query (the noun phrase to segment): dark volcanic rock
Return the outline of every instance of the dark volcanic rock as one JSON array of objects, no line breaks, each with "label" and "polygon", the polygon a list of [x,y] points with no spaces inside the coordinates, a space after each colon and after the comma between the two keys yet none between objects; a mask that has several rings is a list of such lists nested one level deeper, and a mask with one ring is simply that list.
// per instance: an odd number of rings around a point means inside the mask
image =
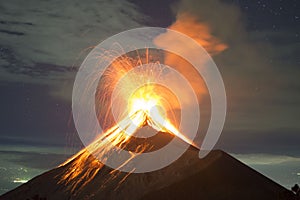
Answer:
[{"label": "dark volcanic rock", "polygon": [[[197,150],[191,147],[176,161],[170,165],[160,170],[152,172],[140,174],[130,174],[114,171],[110,167],[102,166],[98,171],[94,165],[89,167],[98,172],[90,181],[82,180],[82,177],[76,177],[73,183],[67,183],[62,181],[65,170],[69,168],[77,159],[81,159],[80,155],[71,162],[63,166],[56,168],[36,177],[30,181],[11,191],[1,196],[0,200],[48,199],[46,200],[73,199],[151,199],[197,199],[220,200],[224,199],[237,200],[253,200],[260,199],[267,200],[288,199],[292,200],[296,198],[293,193],[240,162],[224,152],[220,151],[212,151],[208,156],[203,159],[199,159]],[[70,187],[74,182],[79,184],[75,187]]]}]

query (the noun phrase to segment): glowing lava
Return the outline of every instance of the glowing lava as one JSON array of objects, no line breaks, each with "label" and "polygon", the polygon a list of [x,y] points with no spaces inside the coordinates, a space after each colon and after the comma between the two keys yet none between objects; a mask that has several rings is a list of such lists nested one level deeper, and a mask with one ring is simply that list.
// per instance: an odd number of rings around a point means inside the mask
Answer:
[{"label": "glowing lava", "polygon": [[[150,91],[150,87],[153,90],[153,86],[147,85],[139,89],[129,100],[129,115],[114,126],[101,135],[101,137],[97,139],[91,144],[61,165],[71,165],[63,172],[61,182],[65,183],[74,192],[84,186],[89,182],[90,182],[103,166],[97,158],[101,158],[101,160],[111,159],[109,157],[115,150],[116,145],[122,149],[124,149],[129,144],[129,140],[138,130],[140,128],[146,125],[150,126],[156,130],[162,132],[167,132],[175,135],[190,144],[194,144],[191,141],[178,131],[176,127],[165,117],[165,111],[162,106],[164,106],[158,95]],[[148,144],[142,144],[137,146],[134,152],[130,158],[120,165],[120,168],[137,155],[151,148]],[[82,184],[80,180],[84,180]],[[81,159],[74,159],[79,157]],[[114,172],[118,173],[116,169]]]},{"label": "glowing lava", "polygon": [[183,140],[189,144],[193,144],[193,142],[178,131],[176,127],[170,122],[166,116],[163,103],[161,101],[161,97],[157,94],[152,91],[154,86],[150,85],[146,85],[138,90],[129,100],[129,119],[122,120],[119,124],[128,123],[128,121],[132,121],[127,124],[127,129],[123,130],[128,134],[131,135],[140,127],[144,125],[148,125],[158,131],[171,133],[175,135]]},{"label": "glowing lava", "polygon": [[[175,125],[178,120],[175,115],[175,109],[180,109],[180,105],[174,94],[164,87],[155,83],[157,79],[162,77],[162,68],[158,63],[148,66],[147,70],[140,70],[134,71],[128,76],[123,75],[132,69],[137,65],[141,65],[142,61],[134,62],[127,57],[122,57],[113,63],[111,68],[106,74],[103,90],[100,93],[99,99],[96,97],[97,102],[104,107],[101,103],[104,102],[103,98],[111,97],[114,89],[120,84],[122,87],[120,91],[117,100],[114,104],[118,108],[123,108],[124,102],[126,103],[126,111],[124,116],[124,109],[121,113],[122,118],[117,120],[116,124],[104,132],[89,145],[60,166],[69,166],[61,173],[59,183],[64,183],[73,192],[83,187],[95,177],[104,164],[98,160],[105,161],[112,159],[111,155],[116,152],[126,148],[132,144],[130,138],[135,137],[135,133],[141,128],[148,125],[159,132],[165,132],[178,137],[189,144],[193,145],[192,141],[181,133]],[[152,148],[151,144],[135,144],[134,151],[127,150],[131,156],[128,160],[122,161],[119,167],[125,165],[136,156]],[[137,85],[143,85],[136,89],[132,90]],[[103,114],[107,117],[107,109]],[[123,82],[118,83],[121,78]],[[118,173],[117,169],[113,172]],[[145,82],[146,79],[146,84],[140,84]],[[101,117],[101,110],[99,114]],[[112,120],[106,120],[111,122]]]}]

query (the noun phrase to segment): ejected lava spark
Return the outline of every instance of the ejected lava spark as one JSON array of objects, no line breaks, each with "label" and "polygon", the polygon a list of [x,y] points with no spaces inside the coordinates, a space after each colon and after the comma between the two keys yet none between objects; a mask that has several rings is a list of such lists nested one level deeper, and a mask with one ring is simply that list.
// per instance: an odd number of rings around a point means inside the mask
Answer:
[{"label": "ejected lava spark", "polygon": [[[179,125],[173,110],[180,106],[176,97],[166,88],[158,84],[153,83],[162,76],[163,67],[159,62],[153,63],[147,63],[148,66],[135,71],[131,71],[136,67],[148,61],[149,52],[147,50],[146,55],[146,59],[139,58],[131,58],[128,56],[121,56],[111,64],[111,68],[104,75],[104,83],[100,89],[102,95],[96,96],[96,101],[101,108],[99,112],[105,116],[104,122],[112,121],[107,112],[112,112],[112,105],[118,107],[117,121],[101,134],[88,146],[60,166],[70,165],[62,174],[60,182],[69,185],[73,191],[82,187],[92,180],[97,173],[104,165],[100,161],[107,160],[114,151],[119,151],[126,148],[128,143],[130,142],[130,138],[135,137],[135,133],[144,126],[148,126],[159,132],[165,132],[179,138],[189,144],[194,145],[192,141],[178,130]],[[122,163],[118,166],[121,167],[127,163],[137,155],[149,150],[148,144],[138,144],[134,151],[128,151],[131,156]],[[112,94],[118,85],[122,86],[117,95],[111,102],[113,103],[103,105],[105,101],[113,96]],[[134,88],[142,82],[141,87]],[[133,72],[126,76],[129,71]],[[80,181],[77,180],[80,176]],[[74,159],[79,157],[81,159]]]}]

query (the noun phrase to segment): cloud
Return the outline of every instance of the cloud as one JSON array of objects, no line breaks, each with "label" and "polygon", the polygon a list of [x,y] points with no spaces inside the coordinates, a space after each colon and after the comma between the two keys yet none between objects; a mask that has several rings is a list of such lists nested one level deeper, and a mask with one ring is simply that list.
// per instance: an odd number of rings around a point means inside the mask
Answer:
[{"label": "cloud", "polygon": [[[247,27],[247,17],[236,4],[226,2],[219,0],[205,0],[201,1],[191,0],[181,0],[173,9],[178,17],[186,13],[193,16],[197,20],[199,24],[206,24],[211,35],[228,46],[228,48],[219,54],[213,56],[216,63],[223,77],[227,93],[228,103],[228,114],[225,129],[230,131],[259,130],[274,130],[278,128],[288,127],[298,129],[300,128],[295,119],[300,117],[296,113],[300,113],[300,94],[297,92],[300,84],[296,77],[299,77],[299,70],[296,70],[297,62],[295,56],[300,49],[295,45],[295,41],[289,39],[292,33],[288,30],[277,31],[276,33],[269,30],[260,31],[252,30]],[[199,30],[199,37],[206,37]],[[264,40],[266,36],[271,40]],[[289,102],[294,102],[292,107]],[[195,26],[190,26],[191,30]]]},{"label": "cloud", "polygon": [[[0,4],[1,11],[0,32],[0,60],[1,80],[8,81],[18,81],[34,83],[47,84],[54,88],[52,94],[69,99],[70,95],[62,94],[60,86],[66,84],[72,84],[76,69],[72,66],[79,66],[84,57],[91,48],[99,43],[106,38],[112,35],[128,29],[141,26],[142,22],[147,18],[140,13],[135,5],[127,1],[93,0],[84,1],[76,0],[59,1],[55,0],[48,1],[30,0],[25,2],[18,0],[2,1]],[[67,86],[68,90],[63,87],[64,91],[70,91],[71,86]],[[69,79],[72,83],[64,83]]]},{"label": "cloud", "polygon": [[[227,45],[223,43],[217,38],[212,35],[210,28],[206,23],[200,22],[198,18],[186,11],[177,13],[176,21],[171,25],[167,28],[181,33],[182,33],[190,37],[206,50],[210,55],[215,55],[220,53],[226,49]],[[165,64],[174,68],[189,81],[199,99],[202,99],[203,95],[207,94],[206,87],[203,80],[193,68],[187,61],[176,55],[171,53],[165,53],[164,58],[164,62]],[[166,31],[168,32],[162,34],[155,38],[154,43],[161,48],[165,48],[169,47],[177,52],[181,52],[181,56],[186,55],[190,55],[198,59],[196,60],[201,60],[202,67],[206,67],[206,62],[209,58],[203,51],[203,55],[199,55],[199,51],[197,49],[193,49],[193,44],[187,44],[187,41],[183,38],[179,38],[178,35],[170,31]],[[180,81],[173,78],[172,83],[178,83],[180,90]],[[185,95],[187,99],[191,99],[191,96]]]},{"label": "cloud", "polygon": [[231,154],[235,157],[241,161],[249,165],[276,165],[285,163],[290,162],[300,162],[300,158],[299,157],[295,157],[283,155],[262,154],[261,154]]},{"label": "cloud", "polygon": [[58,1],[54,0],[50,1],[44,1],[32,0],[25,2],[17,0],[7,2],[1,2],[2,11],[2,23],[0,23],[1,37],[1,46],[6,46],[13,50],[17,58],[21,60],[25,63],[45,63],[66,66],[71,66],[82,50],[95,45],[107,37],[120,31],[130,28],[140,26],[140,22],[143,20],[143,16],[139,13],[133,4],[125,1],[94,1],[90,0],[84,2],[77,0]]}]

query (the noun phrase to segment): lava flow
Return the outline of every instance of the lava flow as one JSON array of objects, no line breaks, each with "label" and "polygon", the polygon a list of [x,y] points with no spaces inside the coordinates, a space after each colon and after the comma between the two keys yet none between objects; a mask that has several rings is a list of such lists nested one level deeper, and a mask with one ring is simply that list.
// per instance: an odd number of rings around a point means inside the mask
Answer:
[{"label": "lava flow", "polygon": [[[132,145],[132,138],[136,138],[135,133],[144,126],[148,126],[157,131],[167,133],[179,138],[187,143],[195,146],[192,141],[180,132],[177,127],[173,124],[176,120],[174,116],[172,117],[167,113],[173,112],[174,107],[178,107],[178,103],[175,96],[170,93],[166,88],[153,83],[161,74],[161,67],[159,63],[155,63],[151,65],[145,70],[139,70],[135,71],[128,76],[123,75],[127,72],[133,69],[133,63],[129,62],[127,57],[122,57],[122,59],[115,61],[118,63],[113,63],[113,68],[108,74],[112,75],[112,71],[115,72],[112,80],[121,79],[126,82],[120,85],[124,86],[119,94],[125,91],[126,95],[121,98],[126,100],[127,107],[125,116],[114,125],[99,136],[88,146],[79,152],[60,166],[68,166],[64,172],[60,175],[59,182],[64,184],[73,192],[83,187],[93,179],[104,165],[101,161],[107,161],[115,151],[125,150],[129,152],[132,157],[120,164],[120,168],[136,156],[146,151],[152,150],[153,144],[146,143],[140,144],[134,144],[135,148],[132,150],[125,149]],[[129,93],[125,86],[138,85],[140,79],[147,83]],[[110,86],[116,87],[118,81],[110,81]],[[118,168],[112,172],[118,173]],[[116,77],[116,73],[120,75],[120,77]],[[140,61],[135,63],[141,64]],[[116,105],[121,104],[119,101]],[[106,86],[105,91],[108,91]]]}]

